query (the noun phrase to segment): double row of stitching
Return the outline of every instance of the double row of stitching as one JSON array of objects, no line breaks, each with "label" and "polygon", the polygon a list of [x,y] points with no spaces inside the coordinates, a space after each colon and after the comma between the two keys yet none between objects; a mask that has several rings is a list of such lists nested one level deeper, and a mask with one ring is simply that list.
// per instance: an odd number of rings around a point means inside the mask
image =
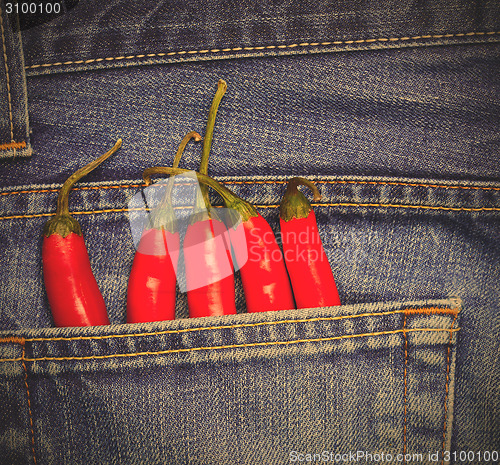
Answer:
[{"label": "double row of stitching", "polygon": [[[356,334],[328,337],[279,341],[257,342],[253,343],[233,344],[215,346],[193,347],[178,349],[172,349],[157,351],[149,351],[128,353],[124,353],[101,355],[58,357],[42,357],[24,358],[23,360],[30,362],[43,361],[66,361],[89,360],[94,360],[155,355],[164,355],[200,351],[228,349],[234,349],[252,347],[261,347],[279,345],[290,345],[302,343],[306,343],[327,342],[346,339],[370,337],[398,334],[403,332],[403,328],[398,330],[384,331],[360,334]],[[460,328],[451,329],[437,328],[413,328],[411,329],[406,329],[406,332],[458,332]],[[22,360],[19,358],[14,358],[10,359],[0,359],[0,362],[12,362]]]},{"label": "double row of stitching", "polygon": [[[402,182],[378,181],[336,180],[318,180],[310,179],[317,184],[334,185],[350,184],[355,185],[369,185],[415,187],[452,189],[468,190],[500,191],[500,187],[451,185]],[[147,186],[143,183],[132,184],[123,184],[96,186],[76,186],[71,190],[76,191],[114,189],[120,189],[150,187],[156,185]],[[231,181],[218,181],[225,185],[263,185],[268,184],[273,185],[278,184],[283,185],[287,183],[287,180],[253,180]],[[25,194],[46,193],[55,193],[60,190],[55,188],[53,189],[34,189],[4,192],[0,192],[0,196],[4,196]]]},{"label": "double row of stitching", "polygon": [[[404,316],[402,332],[404,340],[404,359],[403,380],[404,384],[403,403],[403,463],[406,463],[407,441],[407,428],[408,420],[407,416],[408,404],[407,398],[408,380],[408,376],[407,372],[408,366],[408,340],[407,333],[413,331],[412,329],[407,329],[407,315],[413,314],[413,310],[408,310]],[[444,465],[444,454],[446,446],[446,441],[448,422],[448,406],[450,378],[451,355],[451,351],[453,340],[453,333],[457,331],[454,327],[459,312],[455,312],[453,321],[449,330],[449,340],[447,346],[446,367],[445,388],[444,409],[443,407],[444,415],[443,438],[441,455],[443,458],[440,465]]]},{"label": "double row of stitching", "polygon": [[396,37],[389,37],[362,39],[323,41],[321,42],[305,42],[288,44],[255,46],[246,46],[193,50],[174,51],[155,53],[147,53],[110,57],[75,60],[60,62],[29,65],[25,69],[33,69],[74,65],[127,60],[159,58],[165,58],[179,56],[201,55],[240,52],[266,51],[293,49],[323,47],[345,45],[355,45],[381,43],[387,43],[415,41],[434,39],[445,39],[467,37],[471,37],[492,36],[500,33],[495,31],[489,31],[487,32],[451,33],[443,34],[436,34]]},{"label": "double row of stitching", "polygon": [[[417,205],[395,204],[373,203],[348,203],[342,202],[340,203],[316,203],[310,204],[314,207],[357,207],[380,208],[422,209],[427,210],[466,212],[489,212],[500,211],[500,207],[480,207],[476,208],[462,207],[451,207],[439,206]],[[119,209],[107,209],[83,211],[73,211],[69,214],[76,215],[89,215],[109,213],[119,213],[139,211],[148,211],[151,209],[145,208],[121,208]],[[0,220],[6,220],[32,218],[49,217],[55,215],[55,213],[46,213],[19,215],[0,216]],[[254,205],[258,209],[280,208],[276,203],[271,205]],[[174,209],[181,209],[187,207],[174,207]]]},{"label": "double row of stitching", "polygon": [[445,388],[444,411],[444,424],[443,431],[442,454],[442,458],[441,465],[444,465],[444,454],[446,446],[446,436],[448,425],[448,405],[450,382],[451,351],[454,326],[457,318],[456,314],[450,328],[450,335],[447,350],[447,356],[446,379]]},{"label": "double row of stitching", "polygon": [[[7,58],[7,50],[5,34],[4,26],[3,21],[3,11],[0,5],[0,28],[2,39],[3,54],[5,71],[6,75],[6,81],[8,100],[8,107],[10,127],[10,139],[11,141],[10,146],[14,141],[14,126],[13,122],[12,101],[10,83],[9,68]],[[14,148],[13,146],[8,148]],[[0,149],[2,149],[1,145]]]},{"label": "double row of stitching", "polygon": [[35,443],[34,426],[31,403],[31,398],[28,381],[28,371],[26,365],[25,339],[18,337],[10,337],[6,338],[0,339],[0,343],[11,343],[20,344],[22,351],[22,356],[18,358],[12,359],[4,359],[10,361],[21,361],[23,369],[24,375],[24,384],[26,389],[28,412],[30,428],[31,447],[31,451],[34,465],[37,463],[35,451]]},{"label": "double row of stitching", "polygon": [[0,30],[2,38],[2,46],[3,56],[6,78],[8,108],[9,120],[10,138],[10,142],[0,144],[0,151],[9,151],[13,150],[13,155],[16,156],[16,150],[26,148],[26,141],[15,141],[14,136],[14,120],[13,115],[12,100],[10,76],[10,72],[8,63],[7,48],[7,44],[3,20],[3,11],[0,3]]},{"label": "double row of stitching", "polygon": [[[404,366],[404,414],[403,437],[403,455],[406,455],[407,447],[407,378],[408,356],[408,341],[406,324],[407,320],[407,315],[405,312],[403,323],[404,350],[405,355]],[[406,464],[406,459],[404,459],[404,464]]]},{"label": "double row of stitching", "polygon": [[31,404],[31,399],[28,382],[28,371],[25,363],[26,359],[25,352],[25,346],[23,343],[22,348],[22,364],[24,372],[24,381],[26,389],[27,394],[27,398],[29,418],[30,426],[31,438],[31,442],[32,456],[34,465],[36,465],[35,443],[33,418]]},{"label": "double row of stitching", "polygon": [[[241,323],[229,325],[220,325],[206,326],[195,328],[188,328],[173,330],[166,330],[150,332],[119,334],[98,336],[86,336],[35,338],[27,338],[22,340],[31,342],[36,341],[64,341],[87,340],[96,340],[120,338],[128,338],[154,336],[172,334],[228,329],[232,329],[265,326],[273,326],[294,323],[305,323],[324,322],[377,316],[384,316],[396,314],[415,315],[422,314],[420,315],[440,314],[457,315],[459,312],[459,308],[438,307],[426,307],[422,308],[417,308],[396,310],[373,313],[375,312],[350,315],[345,315],[329,317],[318,317],[298,319],[288,319],[250,323]],[[0,339],[0,343],[13,342],[13,338],[7,338],[5,339]]]}]

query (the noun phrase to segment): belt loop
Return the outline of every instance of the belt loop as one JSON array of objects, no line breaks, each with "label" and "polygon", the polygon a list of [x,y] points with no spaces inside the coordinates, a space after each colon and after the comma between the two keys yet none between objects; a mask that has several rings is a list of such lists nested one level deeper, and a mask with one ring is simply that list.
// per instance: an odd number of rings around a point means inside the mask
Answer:
[{"label": "belt loop", "polygon": [[2,0],[0,0],[0,158],[15,157],[31,157],[32,151],[29,139],[29,127],[26,82],[21,38],[18,15],[8,12]]}]

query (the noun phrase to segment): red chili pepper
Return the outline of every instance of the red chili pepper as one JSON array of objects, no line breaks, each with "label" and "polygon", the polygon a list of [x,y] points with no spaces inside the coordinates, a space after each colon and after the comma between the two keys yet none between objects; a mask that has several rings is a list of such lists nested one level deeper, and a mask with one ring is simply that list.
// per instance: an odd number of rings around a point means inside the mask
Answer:
[{"label": "red chili pepper", "polygon": [[79,223],[69,214],[68,201],[69,192],[74,184],[117,151],[122,142],[119,138],[113,148],[98,158],[76,172],[66,180],[59,193],[57,205],[56,215],[46,223],[43,233],[42,259],[45,287],[55,326],[77,326],[108,325],[109,321],[104,301],[91,269],[87,250]]},{"label": "red chili pepper", "polygon": [[304,178],[297,177],[290,180],[280,206],[280,220],[283,248],[286,265],[291,281],[297,308],[308,308],[341,305],[334,278],[325,252],[323,248],[317,225],[315,214],[309,201],[296,187],[301,184],[308,186],[314,193],[314,200],[320,200],[321,196],[315,185],[310,181]]},{"label": "red chili pepper", "polygon": [[[152,211],[150,216],[151,226],[143,231],[134,259],[129,278],[127,296],[127,322],[131,323],[170,320],[175,318],[176,286],[176,278],[180,240],[176,218],[171,202],[172,183],[170,183],[160,204]],[[202,136],[193,131],[186,135],[180,145],[174,160],[173,166],[177,168],[185,147],[191,138],[200,141]]]},{"label": "red chili pepper", "polygon": [[[210,186],[220,194],[226,207],[238,213],[240,222],[228,228],[229,234],[237,262],[240,270],[248,312],[259,312],[275,310],[285,310],[295,308],[292,291],[281,251],[276,241],[273,231],[267,222],[252,205],[239,197],[210,177],[197,173],[198,182]],[[185,170],[163,167],[154,167],[144,171],[143,175],[146,185],[151,182],[151,174],[181,174],[188,171]]]},{"label": "red chili pepper", "polygon": [[197,317],[236,314],[234,276],[233,266],[230,253],[224,242],[225,226],[217,219],[213,217],[196,221],[188,226],[183,244],[184,258],[186,273],[187,294],[189,313],[189,317]]},{"label": "red chili pepper", "polygon": [[[224,242],[225,232],[225,227],[211,208],[207,188],[201,186],[201,198],[196,199],[195,213],[192,217],[192,222],[188,226],[183,245],[187,290],[187,298],[190,317],[197,317],[236,314],[234,282],[234,272],[230,251]],[[206,174],[208,169],[208,161],[218,107],[227,87],[223,80],[219,80],[217,91],[210,107],[203,144],[203,153],[199,170]]]}]

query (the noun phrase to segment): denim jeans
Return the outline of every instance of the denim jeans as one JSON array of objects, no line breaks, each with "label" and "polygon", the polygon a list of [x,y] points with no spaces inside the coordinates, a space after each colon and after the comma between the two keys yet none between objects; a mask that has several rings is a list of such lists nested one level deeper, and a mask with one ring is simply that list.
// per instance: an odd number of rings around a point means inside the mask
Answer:
[{"label": "denim jeans", "polygon": [[[1,3],[4,54],[0,54],[0,261],[0,464],[166,463],[170,464],[387,463],[492,463],[500,450],[500,311],[500,253],[499,72],[500,8],[496,2],[428,1],[411,4],[383,0],[371,8],[364,2],[251,3],[197,2],[148,3],[113,0],[105,3],[85,1],[50,21],[18,32],[15,19]],[[301,175],[316,182],[324,198],[313,205],[343,306],[247,314],[240,276],[236,274],[237,315],[188,319],[186,294],[178,293],[175,321],[125,325],[127,281],[135,251],[130,222],[130,200],[145,188],[140,175],[145,167],[171,164],[179,141],[192,129],[203,134],[210,103],[220,77],[229,84],[217,117],[208,173],[255,206],[279,235],[279,205],[288,178]],[[58,189],[70,174],[111,147],[119,136],[124,142],[119,152],[75,186],[70,196],[70,209],[81,224],[93,269],[108,309],[111,326],[54,329],[40,269],[43,224],[54,214]],[[180,166],[197,170],[201,151],[195,143],[187,147]]]}]

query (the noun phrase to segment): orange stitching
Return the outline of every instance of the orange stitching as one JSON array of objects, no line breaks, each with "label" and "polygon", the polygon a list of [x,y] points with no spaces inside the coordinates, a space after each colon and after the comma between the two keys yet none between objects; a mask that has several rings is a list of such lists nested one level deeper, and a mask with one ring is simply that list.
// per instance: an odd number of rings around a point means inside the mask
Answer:
[{"label": "orange stitching", "polygon": [[[388,204],[376,203],[311,203],[312,206],[317,207],[366,207],[389,208],[425,209],[451,211],[500,211],[500,207],[482,207],[478,208],[456,207],[433,206],[417,205]],[[268,208],[278,208],[280,205],[253,205],[257,208],[265,209]]]},{"label": "orange stitching", "polygon": [[[298,340],[265,342],[242,344],[235,344],[219,346],[199,347],[194,347],[183,349],[175,349],[159,351],[153,351],[130,353],[102,355],[66,357],[53,357],[25,358],[24,360],[32,362],[39,361],[53,361],[78,360],[105,359],[152,355],[162,355],[174,353],[180,353],[206,350],[227,349],[249,347],[253,347],[277,345],[288,345],[306,342],[325,342],[345,339],[395,334],[401,333],[402,329],[398,330],[377,332],[363,334],[347,335],[324,338],[302,339]],[[450,330],[442,328],[416,328],[405,330],[408,332],[415,332],[419,331],[426,332],[458,332],[460,328]],[[14,361],[14,359],[0,359],[0,362],[9,362]]]},{"label": "orange stitching", "polygon": [[[500,187],[467,186],[442,185],[436,184],[415,183],[407,182],[372,181],[338,180],[312,180],[318,184],[349,184],[372,185],[408,186],[411,187],[424,187],[439,188],[460,189],[493,190],[500,190]],[[219,181],[223,184],[231,185],[244,184],[286,184],[288,180],[265,180],[261,181],[255,180],[253,181]]]},{"label": "orange stitching", "polygon": [[[141,208],[137,208],[109,209],[96,210],[92,211],[82,211],[70,212],[71,215],[91,215],[99,213],[110,213],[121,212],[144,211],[148,211],[151,209],[145,208]],[[42,214],[19,215],[0,217],[0,220],[9,219],[36,218],[41,217],[47,217],[54,216],[56,213],[40,213]]]},{"label": "orange stitching", "polygon": [[[416,183],[373,181],[363,181],[323,180],[314,180],[315,183],[322,184],[345,184],[378,185],[408,186],[411,187],[426,187],[452,189],[477,190],[491,190],[500,191],[500,187],[465,186],[458,186],[420,183]],[[92,186],[78,186],[73,188],[72,191],[85,190],[113,189],[146,187],[145,184],[118,184],[116,185]],[[250,180],[246,181],[218,181],[226,185],[277,184],[285,184],[289,181],[283,180]],[[58,192],[60,189],[34,189],[32,190],[26,190],[6,192],[1,192],[0,196],[37,193],[47,193]]]},{"label": "orange stitching", "polygon": [[[406,437],[407,431],[407,375],[408,353],[407,347],[408,345],[408,340],[406,332],[406,311],[404,315],[403,326],[403,333],[405,345],[404,349],[405,351],[404,376],[404,417],[403,440],[403,455],[407,454],[406,453],[407,447],[407,435]],[[406,463],[406,459],[404,459],[404,463]]]},{"label": "orange stitching", "polygon": [[0,338],[0,343],[13,343],[24,344],[25,340],[24,338],[14,337],[8,337],[4,338]]},{"label": "orange stitching", "polygon": [[452,341],[453,331],[454,333],[453,327],[458,315],[455,315],[455,317],[450,328],[450,336],[448,345],[447,356],[446,385],[445,383],[446,391],[444,405],[444,423],[443,438],[442,453],[443,457],[441,465],[444,465],[444,456],[446,439],[446,435],[448,416],[448,410],[447,406],[449,390],[449,375],[451,360],[450,356]]},{"label": "orange stitching", "polygon": [[0,144],[0,150],[7,150],[12,148],[17,149],[25,148],[26,146],[26,142],[24,141],[20,142],[16,142],[12,141],[11,143]]},{"label": "orange stitching", "polygon": [[[0,196],[13,195],[21,194],[40,193],[58,192],[60,190],[58,189],[45,189],[41,190],[26,190],[18,191],[4,192],[0,193]],[[74,188],[71,190],[76,190],[79,188]]]},{"label": "orange stitching", "polygon": [[25,357],[25,347],[23,343],[22,348],[22,365],[24,370],[25,376],[25,380],[24,378],[27,394],[28,406],[30,423],[31,435],[31,440],[33,459],[34,464],[36,465],[35,445],[33,419],[32,415],[30,395],[28,383],[28,373],[25,362],[26,358]]},{"label": "orange stitching", "polygon": [[[312,203],[311,206],[324,207],[328,206],[365,207],[377,207],[384,208],[389,207],[393,208],[424,209],[451,211],[500,211],[500,207],[481,207],[477,208],[459,207],[430,206],[422,205],[411,205],[393,204],[371,203]],[[272,205],[271,207],[279,207],[279,205]],[[265,206],[260,206],[263,208]]]},{"label": "orange stitching", "polygon": [[[364,207],[387,208],[421,209],[448,211],[464,211],[468,212],[491,211],[500,211],[500,207],[481,207],[477,208],[461,207],[428,206],[424,205],[384,204],[380,203],[312,203],[311,205],[315,207]],[[77,211],[69,212],[73,215],[91,215],[101,213],[130,212],[131,211],[150,211],[146,208],[123,208],[119,209],[106,209],[87,211]],[[41,214],[18,215],[6,216],[0,217],[0,220],[18,219],[29,218],[46,217],[55,215],[55,213],[39,213]],[[275,204],[271,205],[254,205],[256,208],[261,209],[278,208],[280,205]],[[188,207],[174,207],[174,209],[179,209],[186,208]]]},{"label": "orange stitching", "polygon": [[96,63],[104,61],[109,61],[150,57],[160,57],[191,54],[200,54],[226,52],[262,50],[284,49],[288,48],[325,46],[334,45],[357,44],[379,42],[390,42],[428,39],[432,39],[472,36],[495,35],[500,33],[492,31],[490,32],[475,32],[465,33],[425,35],[401,37],[351,40],[316,42],[307,42],[284,45],[253,46],[196,50],[169,52],[144,54],[123,56],[71,61],[31,65],[24,68],[30,69],[77,64],[85,64]]},{"label": "orange stitching", "polygon": [[449,314],[456,315],[461,311],[457,308],[453,309],[448,308],[436,307],[430,307],[426,308],[409,309],[405,309],[404,312],[407,315],[423,314],[427,315],[436,314]]},{"label": "orange stitching", "polygon": [[[11,141],[14,142],[14,128],[13,124],[12,103],[10,85],[9,68],[7,58],[7,52],[5,34],[3,22],[3,11],[0,7],[0,27],[2,36],[3,54],[5,66],[6,76],[6,81],[8,97],[8,103],[10,126],[10,131]],[[15,154],[15,147],[14,149],[14,156]]]},{"label": "orange stitching", "polygon": [[494,187],[468,186],[460,186],[446,185],[432,184],[404,182],[375,181],[324,181],[318,180],[314,183],[343,184],[349,184],[380,185],[400,186],[419,187],[445,188],[454,189],[469,189],[492,190],[500,190],[500,188]]},{"label": "orange stitching", "polygon": [[[66,337],[44,338],[29,338],[24,340],[31,342],[35,341],[90,340],[97,340],[115,338],[135,337],[154,336],[168,334],[177,334],[189,332],[196,332],[209,330],[228,329],[263,326],[272,326],[280,324],[295,323],[304,323],[324,321],[335,321],[339,320],[373,316],[385,316],[394,314],[405,313],[407,310],[394,310],[385,312],[373,313],[368,313],[353,315],[347,315],[331,317],[319,317],[299,319],[289,319],[266,322],[250,323],[243,323],[230,325],[212,326],[193,328],[189,328],[177,330],[165,330],[156,332],[144,333],[137,333],[97,336],[84,336]],[[451,314],[458,314],[458,308],[450,309]],[[425,313],[428,308],[423,308],[421,313]],[[437,310],[440,308],[434,307],[429,307]],[[420,309],[415,309],[416,315]]]},{"label": "orange stitching", "polygon": [[[134,188],[145,187],[145,184],[126,184],[122,185],[114,185],[106,186],[108,185],[100,186],[79,186],[72,188],[72,191],[87,190],[113,189],[130,188]],[[42,193],[54,193],[59,192],[60,189],[35,189],[31,190],[24,190],[20,191],[4,192],[0,193],[0,196],[13,195],[21,194]]]}]

